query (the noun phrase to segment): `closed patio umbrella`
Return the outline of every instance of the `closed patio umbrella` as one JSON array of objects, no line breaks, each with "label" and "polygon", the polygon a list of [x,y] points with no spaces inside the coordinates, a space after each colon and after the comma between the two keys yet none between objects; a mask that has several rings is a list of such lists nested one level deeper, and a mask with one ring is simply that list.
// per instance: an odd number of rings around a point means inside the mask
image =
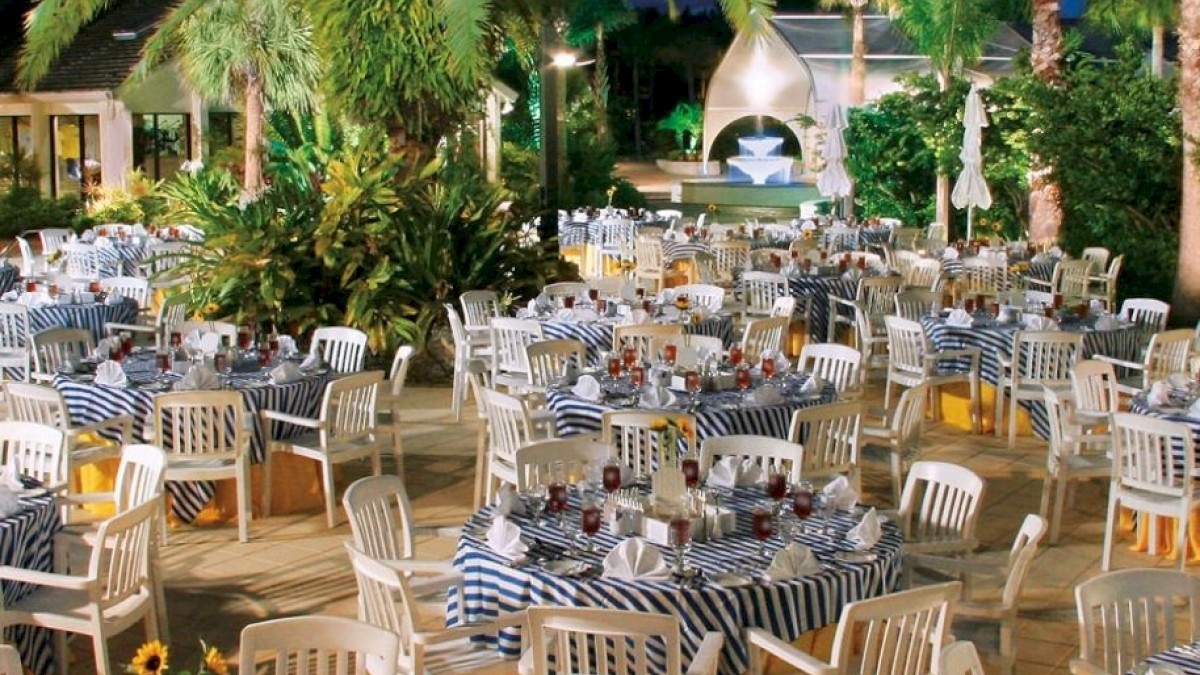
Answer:
[{"label": "closed patio umbrella", "polygon": [[989,125],[976,86],[973,84],[966,100],[964,115],[964,135],[960,156],[963,166],[952,192],[951,199],[955,208],[968,208],[967,239],[973,238],[973,212],[975,208],[988,209],[992,204],[992,197],[982,172],[982,129]]},{"label": "closed patio umbrella", "polygon": [[843,131],[847,127],[843,111],[840,105],[835,105],[831,111],[826,126],[826,136],[822,152],[826,164],[819,177],[816,186],[821,195],[834,198],[847,197],[852,191],[852,182],[845,169],[844,161],[846,154]]}]

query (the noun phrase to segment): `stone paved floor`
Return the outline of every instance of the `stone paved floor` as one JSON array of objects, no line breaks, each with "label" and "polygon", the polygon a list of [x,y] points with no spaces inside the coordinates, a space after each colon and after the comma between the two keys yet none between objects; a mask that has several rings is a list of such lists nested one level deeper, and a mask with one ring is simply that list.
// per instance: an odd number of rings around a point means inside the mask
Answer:
[{"label": "stone paved floor", "polygon": [[[184,528],[173,531],[163,556],[172,636],[172,671],[195,668],[200,638],[235,654],[240,630],[246,623],[268,618],[309,613],[355,615],[354,579],[342,547],[350,532],[347,525],[328,530],[322,513],[315,513],[275,516],[251,523],[251,543],[238,544],[235,527]],[[476,423],[472,406],[457,424],[448,410],[449,388],[412,388],[403,398],[407,483],[420,530],[419,556],[450,557],[455,543],[453,527],[461,523],[471,510]],[[1074,508],[1067,508],[1060,544],[1043,549],[1035,563],[1023,598],[1018,634],[1018,674],[1067,672],[1067,662],[1077,648],[1073,585],[1098,573],[1106,494],[1104,484],[1084,484],[1078,491]],[[988,555],[1003,556],[1024,515],[1038,509],[1045,442],[1022,437],[1015,452],[1007,450],[1002,439],[970,435],[931,422],[925,437],[926,457],[965,464],[988,480],[979,534]],[[868,501],[883,503],[890,501],[884,465],[871,463],[864,471]],[[988,672],[996,672],[988,656],[997,647],[994,629],[956,624],[957,636],[977,641],[988,663]],[[128,662],[142,637],[135,628],[110,642],[113,659]],[[1126,551],[1128,540],[1118,547],[1115,566],[1168,566],[1170,562]],[[89,640],[74,640],[72,672],[91,672],[92,658]],[[341,487],[366,469],[353,467],[342,476]],[[501,663],[495,672],[515,672],[514,663]]]}]

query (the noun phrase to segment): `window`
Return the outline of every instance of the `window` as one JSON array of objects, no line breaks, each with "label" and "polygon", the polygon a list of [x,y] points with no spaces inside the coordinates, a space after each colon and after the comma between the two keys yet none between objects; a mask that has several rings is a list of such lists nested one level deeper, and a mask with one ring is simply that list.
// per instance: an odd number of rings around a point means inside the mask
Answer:
[{"label": "window", "polygon": [[51,117],[52,153],[52,189],[55,196],[74,195],[86,196],[92,187],[101,183],[99,115],[57,115]]},{"label": "window", "polygon": [[225,112],[208,112],[210,151],[215,153],[220,150],[241,145],[240,121],[237,113]]},{"label": "window", "polygon": [[36,168],[33,161],[33,143],[31,133],[31,119],[27,116],[0,116],[0,188],[19,186],[26,183],[32,184]]},{"label": "window", "polygon": [[133,130],[134,166],[152,179],[159,180],[173,176],[190,156],[191,132],[188,114],[134,114],[132,118]]}]

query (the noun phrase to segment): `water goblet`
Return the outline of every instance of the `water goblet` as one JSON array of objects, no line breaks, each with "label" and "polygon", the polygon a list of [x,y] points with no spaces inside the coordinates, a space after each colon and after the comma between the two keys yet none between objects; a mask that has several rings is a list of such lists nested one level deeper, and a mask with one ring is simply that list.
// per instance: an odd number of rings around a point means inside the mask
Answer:
[{"label": "water goblet", "polygon": [[776,366],[775,359],[771,357],[763,357],[761,361],[761,369],[763,377],[767,380],[772,380],[776,373]]},{"label": "water goblet", "polygon": [[728,355],[731,364],[736,368],[741,365],[743,357],[743,350],[740,345],[734,344],[729,349]]},{"label": "water goblet", "polygon": [[752,530],[755,537],[759,541],[759,545],[756,556],[759,560],[766,557],[766,543],[773,533],[774,529],[773,504],[766,502],[755,506],[752,512]]},{"label": "water goblet", "polygon": [[694,405],[698,400],[698,396],[701,389],[701,381],[699,373],[696,371],[688,371],[685,375],[685,387],[691,395],[691,403]]},{"label": "water goblet", "polygon": [[814,498],[813,487],[811,483],[807,481],[802,481],[794,487],[792,497],[792,508],[793,514],[800,520],[802,528],[805,521],[812,515]]},{"label": "water goblet", "polygon": [[746,402],[746,394],[752,383],[751,373],[749,367],[739,367],[736,371],[736,384],[741,392],[741,398],[740,403],[743,407]]},{"label": "water goblet", "polygon": [[686,562],[686,555],[689,551],[691,546],[691,522],[686,512],[678,511],[671,517],[668,527],[668,542],[674,551],[675,557],[674,575],[683,578],[694,576],[695,570],[689,567]]},{"label": "water goblet", "polygon": [[604,465],[602,472],[602,480],[604,489],[609,493],[613,493],[620,489],[622,483],[621,466],[616,458],[609,458]]},{"label": "water goblet", "polygon": [[699,459],[689,454],[681,457],[680,462],[680,469],[684,476],[686,488],[698,488],[700,476]]},{"label": "water goblet", "polygon": [[583,502],[581,514],[581,530],[586,537],[586,541],[584,550],[589,553],[595,551],[594,535],[598,533],[602,523],[602,509],[599,502],[589,498]]},{"label": "water goblet", "polygon": [[677,350],[677,346],[673,344],[668,344],[664,346],[663,357],[664,362],[669,366],[674,366],[676,361],[678,351]]}]

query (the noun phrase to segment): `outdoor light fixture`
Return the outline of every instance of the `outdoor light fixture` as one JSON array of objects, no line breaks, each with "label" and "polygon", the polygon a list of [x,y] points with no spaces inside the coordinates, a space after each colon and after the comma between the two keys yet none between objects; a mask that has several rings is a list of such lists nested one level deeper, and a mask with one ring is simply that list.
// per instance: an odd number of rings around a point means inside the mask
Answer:
[{"label": "outdoor light fixture", "polygon": [[567,68],[575,66],[577,63],[577,56],[574,52],[568,51],[561,51],[553,54],[551,58],[551,64],[557,68]]}]

